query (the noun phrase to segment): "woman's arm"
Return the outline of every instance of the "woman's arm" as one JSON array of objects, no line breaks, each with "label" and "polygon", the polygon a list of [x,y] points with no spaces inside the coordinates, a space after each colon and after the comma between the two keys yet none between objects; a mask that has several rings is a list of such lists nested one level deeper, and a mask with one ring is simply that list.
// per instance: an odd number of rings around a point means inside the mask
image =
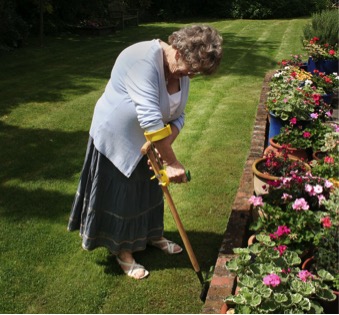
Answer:
[{"label": "woman's arm", "polygon": [[168,177],[170,181],[178,183],[187,182],[187,179],[184,166],[178,161],[172,148],[172,145],[179,133],[178,129],[175,125],[171,125],[172,134],[165,138],[161,140],[153,142],[161,157],[164,161],[166,166],[166,172]]}]

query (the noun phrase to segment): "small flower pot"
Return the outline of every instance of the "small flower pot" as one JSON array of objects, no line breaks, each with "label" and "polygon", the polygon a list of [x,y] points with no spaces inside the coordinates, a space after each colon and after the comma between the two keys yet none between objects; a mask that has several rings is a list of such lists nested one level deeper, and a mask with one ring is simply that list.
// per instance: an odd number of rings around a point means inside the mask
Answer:
[{"label": "small flower pot", "polygon": [[321,72],[325,72],[326,74],[330,74],[334,72],[338,72],[338,60],[320,60],[314,61],[312,57],[311,56],[308,60],[308,72],[313,73],[314,73],[314,70],[318,70]]},{"label": "small flower pot", "polygon": [[[267,159],[264,157],[258,159],[254,161],[252,165],[253,179],[254,187],[254,191],[257,196],[262,195],[268,194],[268,190],[270,182],[275,182],[273,181],[279,180],[280,177],[274,176],[266,173],[262,173],[262,172],[258,170],[258,165],[261,163],[265,163],[263,162]],[[303,164],[308,172],[312,170],[311,169],[310,166],[306,163]],[[294,157],[290,157],[291,160],[300,160]]]},{"label": "small flower pot", "polygon": [[327,156],[327,152],[320,151],[317,151],[313,152],[312,156],[314,160],[319,161],[323,159],[323,158]]},{"label": "small flower pot", "polygon": [[255,161],[252,165],[253,179],[254,187],[254,191],[257,196],[262,195],[268,194],[269,182],[272,182],[279,179],[279,177],[274,176],[260,172],[257,168],[258,163],[262,163],[267,159],[265,158],[260,158]]},{"label": "small flower pot", "polygon": [[[288,157],[293,159],[293,158],[305,161],[308,161],[309,159],[309,155],[306,149],[289,148],[289,150],[292,152],[288,154]],[[273,138],[271,138],[270,137],[269,142],[270,145],[266,148],[264,152],[264,157],[265,155],[266,157],[270,150],[274,151],[278,156],[279,154],[279,149],[280,151],[282,147],[279,143],[275,142]]]}]

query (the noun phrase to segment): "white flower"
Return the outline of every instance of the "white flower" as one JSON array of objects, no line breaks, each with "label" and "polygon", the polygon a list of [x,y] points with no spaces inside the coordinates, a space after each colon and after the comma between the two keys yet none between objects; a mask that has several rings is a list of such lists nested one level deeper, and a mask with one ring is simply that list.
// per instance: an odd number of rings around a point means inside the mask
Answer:
[{"label": "white flower", "polygon": [[307,79],[305,82],[305,85],[312,85],[313,83],[313,81]]}]

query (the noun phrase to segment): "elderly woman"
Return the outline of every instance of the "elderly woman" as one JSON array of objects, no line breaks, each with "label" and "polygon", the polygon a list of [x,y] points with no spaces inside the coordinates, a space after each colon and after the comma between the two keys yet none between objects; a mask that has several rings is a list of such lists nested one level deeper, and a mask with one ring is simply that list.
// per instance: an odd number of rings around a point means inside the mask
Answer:
[{"label": "elderly woman", "polygon": [[170,181],[176,183],[188,182],[184,167],[178,160],[171,146],[184,124],[184,111],[188,96],[190,78],[199,73],[208,75],[214,73],[220,64],[222,53],[222,38],[216,30],[208,26],[190,26],[171,33],[168,44],[158,39],[137,43],[123,50],[116,60],[104,92],[96,104],[92,121],[86,155],[78,188],[71,211],[68,227],[70,231],[79,229],[82,240],[82,247],[87,250],[92,250],[98,247],[106,247],[116,258],[125,274],[136,279],[143,279],[150,273],[141,265],[136,263],[133,257],[133,252],[145,250],[148,243],[159,248],[168,254],[178,254],[183,250],[180,246],[164,238],[163,233],[164,228],[163,221],[164,204],[162,191],[157,181],[151,180],[152,172],[148,166],[146,157],[141,154],[140,150],[145,141],[145,133],[153,137],[155,146],[166,165],[166,171]]}]

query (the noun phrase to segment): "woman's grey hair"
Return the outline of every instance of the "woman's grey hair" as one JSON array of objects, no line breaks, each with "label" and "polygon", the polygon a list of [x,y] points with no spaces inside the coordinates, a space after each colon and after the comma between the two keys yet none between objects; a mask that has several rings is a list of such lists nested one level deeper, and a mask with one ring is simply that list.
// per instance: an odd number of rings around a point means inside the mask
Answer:
[{"label": "woman's grey hair", "polygon": [[198,72],[209,75],[215,72],[220,64],[223,52],[222,49],[222,44],[223,40],[222,37],[217,30],[209,26],[201,25],[195,25],[186,27],[174,32],[169,36],[168,40],[171,45],[178,50],[183,59],[189,66],[191,72]]}]

